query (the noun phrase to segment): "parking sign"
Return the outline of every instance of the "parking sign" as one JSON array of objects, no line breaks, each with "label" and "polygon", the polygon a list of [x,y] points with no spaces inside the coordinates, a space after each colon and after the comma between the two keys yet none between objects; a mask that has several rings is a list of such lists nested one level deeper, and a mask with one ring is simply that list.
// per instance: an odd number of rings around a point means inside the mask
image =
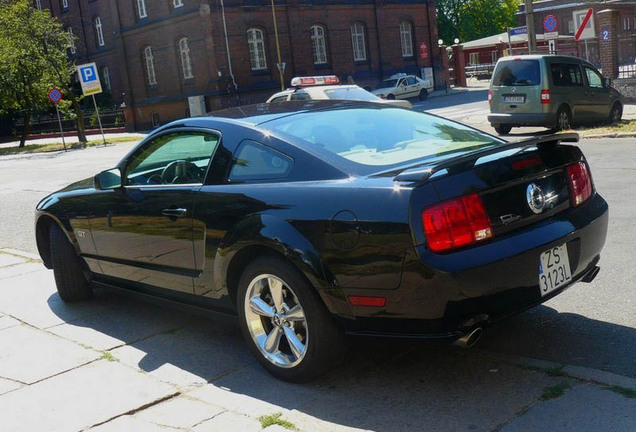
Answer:
[{"label": "parking sign", "polygon": [[102,93],[102,89],[101,84],[97,70],[96,63],[90,63],[86,64],[77,66],[78,74],[81,86],[84,96],[87,96]]}]

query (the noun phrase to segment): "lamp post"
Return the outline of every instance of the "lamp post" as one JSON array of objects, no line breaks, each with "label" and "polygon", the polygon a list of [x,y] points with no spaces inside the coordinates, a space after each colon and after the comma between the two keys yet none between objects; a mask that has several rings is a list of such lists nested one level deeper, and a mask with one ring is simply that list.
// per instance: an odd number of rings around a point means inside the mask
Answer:
[{"label": "lamp post", "polygon": [[279,40],[275,10],[274,0],[271,0],[271,4],[273,19],[275,36],[277,52],[278,62],[277,66],[278,66],[279,73],[281,86],[281,90],[285,90],[284,84],[283,65],[281,60],[281,56]]}]

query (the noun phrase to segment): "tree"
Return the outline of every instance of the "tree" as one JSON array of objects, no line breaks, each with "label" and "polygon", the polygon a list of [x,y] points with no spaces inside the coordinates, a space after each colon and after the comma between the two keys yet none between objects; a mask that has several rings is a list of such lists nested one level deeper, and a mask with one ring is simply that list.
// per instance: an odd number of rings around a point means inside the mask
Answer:
[{"label": "tree", "polygon": [[464,42],[504,32],[508,26],[513,27],[517,25],[516,13],[518,5],[518,0],[437,0],[438,14],[438,30],[441,39],[450,42],[457,38]]},{"label": "tree", "polygon": [[77,121],[79,140],[85,143],[84,120],[79,104],[80,100],[72,89],[71,78],[75,70],[75,65],[68,57],[67,53],[72,41],[60,22],[45,11],[36,10],[28,0],[0,0],[0,110],[20,112],[24,118],[24,126],[21,134],[20,147],[24,146],[26,138],[30,130],[32,116],[42,110],[50,108],[47,96],[48,90],[54,87],[60,88],[65,97],[70,101],[77,115]]}]

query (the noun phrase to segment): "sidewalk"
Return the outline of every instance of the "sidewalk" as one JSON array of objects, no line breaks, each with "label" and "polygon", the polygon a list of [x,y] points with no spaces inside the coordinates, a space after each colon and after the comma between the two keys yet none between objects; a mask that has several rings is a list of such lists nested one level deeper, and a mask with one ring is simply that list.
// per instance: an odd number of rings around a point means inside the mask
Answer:
[{"label": "sidewalk", "polygon": [[[237,327],[167,309],[135,299],[100,291],[88,303],[64,304],[56,294],[52,272],[45,269],[36,256],[5,249],[0,251],[0,420],[3,430],[12,431],[195,431],[280,432],[286,430],[281,423],[305,432],[386,431],[595,431],[633,432],[636,422],[636,380],[604,372],[501,355],[477,349],[463,350],[452,347],[404,347],[385,341],[355,342],[347,360],[336,371],[313,383],[295,386],[272,378],[255,361],[246,348]],[[267,420],[275,424],[264,428]]]},{"label": "sidewalk", "polygon": [[[105,136],[106,141],[115,139],[130,138],[131,141],[138,141],[144,138],[147,135],[143,133],[106,133]],[[58,138],[52,138],[30,139],[26,141],[25,145],[42,145],[56,143],[62,144],[62,137]],[[0,143],[0,148],[7,147],[17,147],[19,144],[19,140],[5,143]],[[65,136],[64,141],[68,144],[80,142],[76,136]],[[89,141],[101,141],[103,136],[99,135],[91,135],[87,137]]]}]

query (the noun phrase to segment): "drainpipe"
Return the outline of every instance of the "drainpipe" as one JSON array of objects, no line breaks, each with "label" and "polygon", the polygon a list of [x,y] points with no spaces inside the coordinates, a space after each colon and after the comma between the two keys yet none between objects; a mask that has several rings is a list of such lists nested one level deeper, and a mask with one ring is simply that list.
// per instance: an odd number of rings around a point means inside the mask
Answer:
[{"label": "drainpipe", "polygon": [[240,105],[240,98],[238,94],[238,89],[233,72],[232,68],[231,53],[230,55],[229,41],[227,29],[224,2],[223,0],[220,0],[224,33],[228,65],[229,74],[230,74],[239,105]]},{"label": "drainpipe", "polygon": [[378,56],[379,64],[380,80],[384,79],[384,74],[382,60],[381,45],[380,30],[378,18],[378,11],[377,13],[378,6],[378,2],[375,2],[374,7],[374,13],[376,33],[376,37],[378,46]]}]

